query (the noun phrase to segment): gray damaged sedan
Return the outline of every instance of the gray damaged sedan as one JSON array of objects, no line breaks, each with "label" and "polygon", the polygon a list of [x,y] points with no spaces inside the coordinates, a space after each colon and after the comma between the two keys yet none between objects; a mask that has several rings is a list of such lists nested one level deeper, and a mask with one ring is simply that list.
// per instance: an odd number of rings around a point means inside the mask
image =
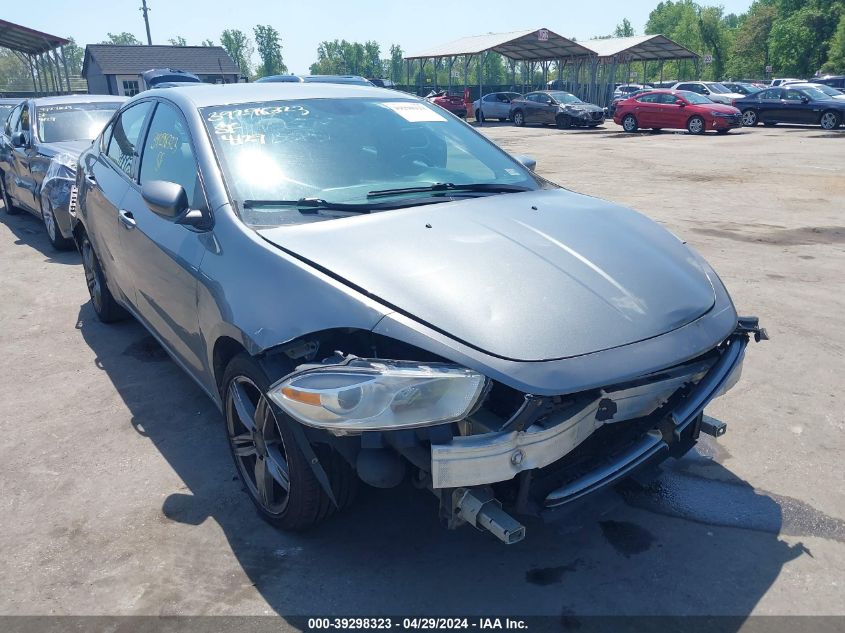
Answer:
[{"label": "gray damaged sedan", "polygon": [[720,278],[692,248],[640,214],[548,183],[460,120],[422,100],[377,88],[299,83],[197,87],[145,92],[129,101],[80,160],[75,232],[94,309],[105,323],[130,315],[139,320],[220,407],[236,468],[261,516],[283,529],[308,529],[351,502],[358,481],[384,489],[409,481],[439,498],[441,519],[450,529],[467,523],[512,544],[525,536],[518,516],[550,512],[692,448],[701,432],[719,435],[726,427],[701,415],[705,406],[736,383],[749,337],[764,338],[755,318],[739,318]]}]

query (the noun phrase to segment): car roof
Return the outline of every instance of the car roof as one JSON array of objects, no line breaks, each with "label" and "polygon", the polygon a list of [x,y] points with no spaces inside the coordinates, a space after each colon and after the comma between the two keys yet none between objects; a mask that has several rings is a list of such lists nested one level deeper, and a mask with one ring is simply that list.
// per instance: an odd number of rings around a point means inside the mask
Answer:
[{"label": "car roof", "polygon": [[[417,97],[393,90],[371,86],[363,86],[351,84],[339,84],[316,82],[301,83],[281,82],[264,82],[262,83],[249,83],[205,85],[173,87],[156,94],[167,98],[187,109],[225,105],[246,104],[257,102],[311,99],[375,98],[395,100],[418,100]],[[132,99],[137,100],[151,94],[144,91]]]},{"label": "car roof", "polygon": [[118,103],[122,103],[128,99],[122,96],[108,95],[75,94],[73,95],[64,95],[45,97],[39,97],[31,99],[35,105],[50,105],[80,103],[103,103],[107,102]]}]

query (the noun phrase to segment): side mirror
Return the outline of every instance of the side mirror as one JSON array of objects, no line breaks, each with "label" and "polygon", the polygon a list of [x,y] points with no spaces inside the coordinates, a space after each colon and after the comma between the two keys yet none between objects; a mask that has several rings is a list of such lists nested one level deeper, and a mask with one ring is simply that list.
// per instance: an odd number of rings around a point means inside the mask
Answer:
[{"label": "side mirror", "polygon": [[802,96],[801,98],[801,102],[805,104],[810,102],[808,101],[810,101],[808,97],[806,96]]},{"label": "side mirror", "polygon": [[12,145],[18,148],[22,148],[28,146],[28,141],[27,134],[24,130],[13,134],[11,138]]},{"label": "side mirror", "polygon": [[675,100],[675,104],[681,107],[685,107],[686,106],[686,102],[680,99]]},{"label": "side mirror", "polygon": [[537,161],[533,158],[529,156],[520,154],[515,154],[511,156],[518,162],[528,169],[534,171],[536,167]]},{"label": "side mirror", "polygon": [[711,94],[711,93],[708,89],[704,88],[702,90],[702,94],[707,95]]},{"label": "side mirror", "polygon": [[143,199],[151,210],[158,215],[170,219],[176,219],[190,209],[186,192],[182,186],[172,182],[159,180],[143,183],[141,192]]}]

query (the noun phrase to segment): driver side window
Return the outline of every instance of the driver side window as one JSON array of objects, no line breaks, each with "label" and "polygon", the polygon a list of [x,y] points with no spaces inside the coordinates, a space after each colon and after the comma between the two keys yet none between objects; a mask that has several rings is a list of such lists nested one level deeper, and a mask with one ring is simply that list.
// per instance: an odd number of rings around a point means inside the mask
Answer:
[{"label": "driver side window", "polygon": [[155,180],[162,180],[176,183],[182,186],[187,194],[187,198],[192,209],[205,209],[206,206],[199,181],[199,172],[187,127],[179,112],[171,105],[161,102],[156,109],[145,141],[141,160],[140,177],[140,184]]},{"label": "driver side window", "polygon": [[9,137],[17,127],[18,122],[24,105],[18,105],[12,112],[6,122],[4,129],[4,133]]},{"label": "driver side window", "polygon": [[800,102],[803,95],[799,91],[795,90],[786,90],[783,99],[790,101],[795,101]]}]

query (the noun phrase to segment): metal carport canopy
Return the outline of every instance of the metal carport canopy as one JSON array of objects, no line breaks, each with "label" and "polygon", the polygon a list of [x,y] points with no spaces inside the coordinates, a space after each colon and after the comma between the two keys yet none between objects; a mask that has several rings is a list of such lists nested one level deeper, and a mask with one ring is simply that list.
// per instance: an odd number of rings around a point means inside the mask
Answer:
[{"label": "metal carport canopy", "polygon": [[584,43],[594,54],[603,59],[619,56],[625,57],[624,61],[641,61],[664,60],[695,59],[700,56],[661,34],[640,36],[589,40]]},{"label": "metal carport canopy", "polygon": [[578,43],[557,34],[547,29],[541,28],[503,33],[489,34],[462,38],[454,41],[406,56],[404,60],[427,59],[475,55],[488,51],[493,51],[513,60],[531,61],[555,60],[569,57],[594,56],[595,52]]},{"label": "metal carport canopy", "polygon": [[64,46],[70,43],[67,39],[45,33],[0,19],[0,47],[8,48],[12,50],[31,55],[35,55],[48,52],[55,48]]}]

